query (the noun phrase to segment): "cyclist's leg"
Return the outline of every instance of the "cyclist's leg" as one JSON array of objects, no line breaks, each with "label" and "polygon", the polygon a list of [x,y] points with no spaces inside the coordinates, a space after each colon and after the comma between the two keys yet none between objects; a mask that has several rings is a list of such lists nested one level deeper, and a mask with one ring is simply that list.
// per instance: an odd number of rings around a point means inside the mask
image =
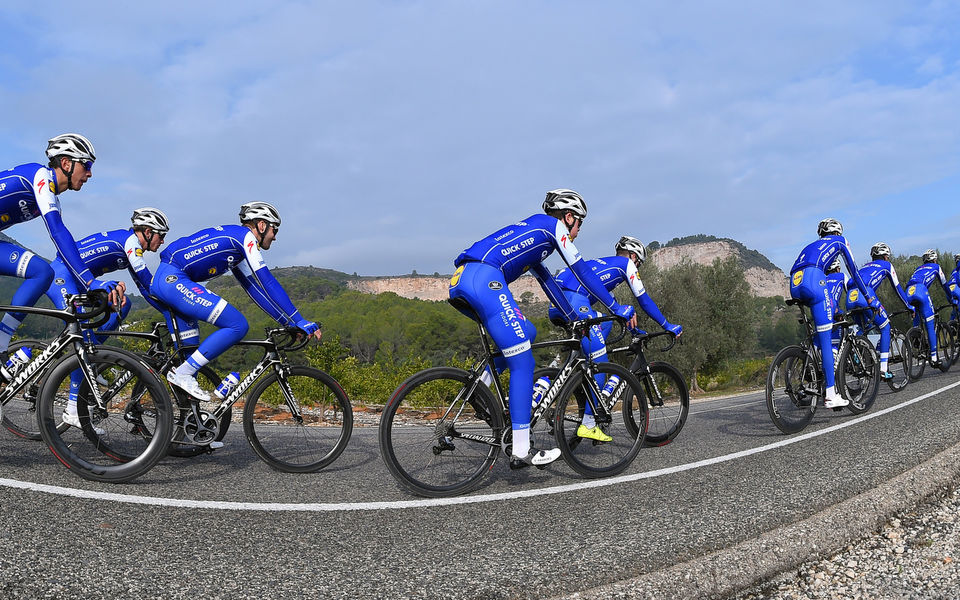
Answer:
[{"label": "cyclist's leg", "polygon": [[[54,277],[54,273],[49,264],[31,252],[8,242],[0,242],[0,275],[17,277],[25,280],[18,288],[12,297],[11,305],[22,306],[33,306],[41,296],[45,293]],[[0,353],[5,353],[9,346],[10,340],[25,317],[25,313],[5,313],[0,321]]]},{"label": "cyclist's leg", "polygon": [[888,366],[891,342],[891,324],[888,316],[885,310],[882,306],[875,310],[874,323],[879,328],[880,334],[878,349],[880,357],[880,371],[883,378],[888,378]]},{"label": "cyclist's leg", "polygon": [[[513,438],[512,453],[515,458],[526,458],[530,453],[529,433],[532,399],[534,360],[530,345],[536,334],[536,329],[523,315],[498,269],[482,263],[466,263],[450,289],[450,298],[463,298],[474,309],[503,355],[506,367],[510,371],[509,400]],[[559,450],[556,450],[553,459],[559,456]]]},{"label": "cyclist's leg", "polygon": [[[605,323],[601,325],[593,325],[588,332],[588,335],[581,340],[581,345],[585,354],[591,357],[595,363],[608,362],[605,339],[610,330],[611,323]],[[591,308],[589,297],[574,293],[565,293],[566,298],[581,319],[597,318],[600,314]],[[588,402],[585,407],[585,411],[582,420],[582,430],[578,429],[578,434],[582,433],[585,437],[592,434],[603,437],[602,441],[609,441],[609,436],[601,432],[592,432],[596,424],[592,405]],[[595,377],[598,386],[602,389],[606,382],[606,376],[598,373]]]},{"label": "cyclist's leg", "polygon": [[247,321],[239,311],[216,294],[191,281],[183,272],[165,263],[161,263],[154,277],[151,292],[186,321],[206,321],[219,329],[203,340],[195,352],[173,371],[176,375],[194,378],[198,370],[227,350],[235,343],[241,340],[248,331]]},{"label": "cyclist's leg", "polygon": [[821,352],[824,374],[825,394],[828,399],[835,399],[839,397],[835,388],[835,376],[834,372],[835,362],[832,350],[832,335],[834,310],[833,303],[825,284],[825,274],[819,269],[811,267],[791,274],[791,294],[793,298],[803,301],[810,309],[816,329],[814,341]]},{"label": "cyclist's leg", "polygon": [[908,299],[917,309],[914,321],[915,326],[922,322],[926,331],[930,350],[930,360],[935,362],[937,357],[937,339],[935,329],[935,317],[933,308],[929,293],[925,285],[919,284],[913,284],[907,288]]}]

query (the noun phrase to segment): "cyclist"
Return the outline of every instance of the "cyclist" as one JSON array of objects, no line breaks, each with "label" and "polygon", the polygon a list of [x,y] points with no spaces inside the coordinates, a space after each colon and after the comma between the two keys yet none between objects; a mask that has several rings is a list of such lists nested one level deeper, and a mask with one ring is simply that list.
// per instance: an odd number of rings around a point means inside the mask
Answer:
[{"label": "cyclist", "polygon": [[[622,282],[628,282],[638,304],[646,314],[663,328],[677,336],[682,333],[682,325],[669,323],[645,289],[637,271],[646,258],[646,249],[639,239],[623,235],[615,245],[615,255],[587,261],[589,267],[599,279],[607,291],[611,292]],[[555,278],[565,297],[580,317],[586,319],[601,316],[591,305],[599,300],[589,292],[570,269],[562,269]],[[606,339],[612,327],[611,321],[590,327],[589,335],[582,340],[583,351],[596,362],[607,362]],[[610,437],[596,426],[591,406],[588,404],[581,424],[577,431],[577,436],[602,441],[611,441]],[[551,320],[561,316],[558,308],[550,307]],[[603,374],[597,376],[598,383],[603,387]]]},{"label": "cyclist", "polygon": [[240,209],[240,225],[226,225],[208,228],[170,243],[160,256],[161,261],[152,280],[150,292],[174,313],[184,345],[193,345],[199,341],[198,321],[204,320],[217,328],[186,361],[167,374],[167,380],[199,400],[208,401],[211,396],[199,386],[195,377],[198,370],[242,339],[248,330],[248,323],[242,314],[225,300],[199,284],[229,270],[256,304],[282,325],[296,327],[319,340],[321,336],[320,325],[303,318],[279,283],[267,268],[260,251],[269,249],[277,235],[281,221],[277,208],[265,202],[256,201],[243,204]]},{"label": "cyclist", "polygon": [[[55,247],[59,258],[82,289],[103,289],[111,292],[111,302],[116,305],[121,303],[125,285],[117,281],[97,281],[83,262],[73,237],[62,221],[58,194],[69,189],[79,191],[92,174],[92,167],[96,159],[94,147],[88,139],[76,132],[56,136],[48,140],[46,152],[49,164],[26,163],[0,173],[0,230],[41,216]],[[0,275],[14,276],[25,280],[14,294],[10,304],[21,306],[33,306],[49,287],[55,275],[51,266],[30,251],[8,242],[0,242],[0,255],[6,259],[0,261]],[[25,317],[24,313],[7,312],[0,321],[0,355],[6,354],[11,338]]]},{"label": "cyclist", "polygon": [[507,285],[529,270],[533,274],[552,303],[558,307],[568,322],[578,317],[543,262],[554,250],[558,253],[584,287],[613,313],[636,325],[634,307],[617,303],[583,259],[573,243],[587,214],[586,204],[577,192],[566,189],[548,191],[542,207],[546,214],[536,214],[500,229],[464,250],[454,262],[456,269],[450,283],[449,295],[452,301],[464,302],[470,307],[459,309],[466,315],[483,323],[504,356],[496,364],[498,372],[510,369],[509,404],[512,426],[512,448],[510,465],[512,469],[549,464],[560,456],[560,449],[540,450],[531,447],[529,433],[532,399],[534,359],[530,346],[536,335],[536,329],[522,313]]},{"label": "cyclist", "polygon": [[835,386],[834,359],[833,352],[826,350],[832,347],[831,340],[835,307],[826,285],[825,267],[833,262],[835,258],[842,257],[851,275],[851,280],[867,299],[868,305],[875,308],[879,306],[878,300],[873,296],[860,276],[846,241],[842,234],[842,225],[834,219],[828,218],[819,222],[817,231],[819,239],[807,245],[802,251],[791,269],[791,296],[810,308],[817,332],[814,341],[821,352],[825,383],[824,405],[828,408],[845,407],[849,402],[838,393]]},{"label": "cyclist", "polygon": [[919,308],[919,314],[915,313],[914,320],[914,326],[919,326],[921,315],[924,321],[930,348],[930,364],[934,367],[940,367],[937,351],[937,338],[935,330],[935,316],[929,289],[931,284],[938,279],[948,300],[956,307],[957,303],[947,285],[945,276],[938,262],[938,252],[933,249],[927,249],[922,256],[923,264],[916,269],[908,282],[906,291],[909,302]]},{"label": "cyclist", "polygon": [[954,254],[955,266],[948,281],[948,287],[951,292],[950,300],[954,303],[955,307],[952,313],[951,319],[955,319],[958,318],[958,310],[955,306],[960,305],[960,253]]},{"label": "cyclist", "polygon": [[[163,243],[169,227],[166,215],[158,209],[149,207],[135,209],[131,218],[132,228],[96,233],[85,238],[76,244],[77,250],[86,268],[96,277],[126,268],[143,296],[153,306],[164,313],[164,308],[149,297],[149,290],[152,276],[143,258],[143,252],[156,252]],[[55,306],[62,310],[66,308],[65,294],[78,294],[82,286],[60,257],[50,263],[56,277],[46,293]],[[78,369],[72,373],[67,405],[61,419],[67,424],[80,427],[76,404],[80,386],[83,380],[82,372]],[[124,302],[119,313],[114,312],[100,330],[115,330],[130,310],[130,302]],[[102,343],[105,338],[94,334],[88,330],[84,332],[88,340]]]},{"label": "cyclist", "polygon": [[[890,261],[893,252],[886,243],[879,242],[871,247],[870,253],[872,261],[863,266],[858,272],[875,297],[877,288],[888,279],[905,306],[913,312],[914,308],[910,305],[908,298],[900,284],[895,270]],[[879,348],[881,377],[885,379],[891,379],[895,376],[888,371],[889,355],[891,342],[890,323],[887,313],[882,305],[873,312],[873,322],[879,328],[880,334]],[[848,293],[847,304],[848,309],[868,306],[857,290],[853,289]],[[858,321],[861,327],[866,327],[866,317],[858,316]]]}]

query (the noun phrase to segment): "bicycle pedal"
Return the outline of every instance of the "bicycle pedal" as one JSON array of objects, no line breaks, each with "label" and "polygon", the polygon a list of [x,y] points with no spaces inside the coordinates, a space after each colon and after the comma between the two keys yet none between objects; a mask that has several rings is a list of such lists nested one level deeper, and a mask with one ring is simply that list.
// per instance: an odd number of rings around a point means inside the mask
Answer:
[{"label": "bicycle pedal", "polygon": [[843,407],[835,407],[831,409],[831,410],[835,412],[841,412],[843,411]]}]

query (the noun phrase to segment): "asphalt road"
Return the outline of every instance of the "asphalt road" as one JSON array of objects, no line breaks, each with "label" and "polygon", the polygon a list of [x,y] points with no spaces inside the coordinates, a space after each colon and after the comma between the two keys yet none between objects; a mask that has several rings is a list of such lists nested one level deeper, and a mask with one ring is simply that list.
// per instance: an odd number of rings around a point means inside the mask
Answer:
[{"label": "asphalt road", "polygon": [[224,450],[190,459],[167,458],[144,477],[125,485],[104,485],[81,480],[63,468],[43,445],[0,433],[0,597],[150,597],[497,598],[562,596],[629,579],[700,557],[807,518],[886,482],[960,442],[960,421],[955,416],[960,387],[960,368],[945,374],[929,374],[897,395],[883,388],[873,411],[859,417],[821,409],[804,434],[784,436],[770,422],[760,393],[695,403],[686,427],[674,444],[643,450],[626,474],[600,482],[584,480],[560,463],[547,469],[511,472],[500,459],[482,487],[466,497],[434,502],[412,497],[399,488],[379,459],[375,427],[356,427],[349,448],[337,462],[318,474],[296,475],[273,472],[248,447],[238,424],[230,429]]}]

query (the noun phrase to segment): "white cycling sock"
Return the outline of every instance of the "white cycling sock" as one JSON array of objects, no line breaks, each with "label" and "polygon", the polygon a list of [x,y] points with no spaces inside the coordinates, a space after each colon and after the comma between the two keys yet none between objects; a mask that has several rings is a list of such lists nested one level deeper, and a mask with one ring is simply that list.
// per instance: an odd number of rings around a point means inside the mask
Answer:
[{"label": "white cycling sock", "polygon": [[197,350],[182,364],[176,368],[175,373],[178,375],[184,375],[192,377],[196,374],[198,370],[210,361]]},{"label": "white cycling sock", "polygon": [[530,443],[529,428],[522,429],[513,429],[512,432],[513,438],[512,449],[512,453],[514,457],[522,458],[527,456],[530,451]]}]

